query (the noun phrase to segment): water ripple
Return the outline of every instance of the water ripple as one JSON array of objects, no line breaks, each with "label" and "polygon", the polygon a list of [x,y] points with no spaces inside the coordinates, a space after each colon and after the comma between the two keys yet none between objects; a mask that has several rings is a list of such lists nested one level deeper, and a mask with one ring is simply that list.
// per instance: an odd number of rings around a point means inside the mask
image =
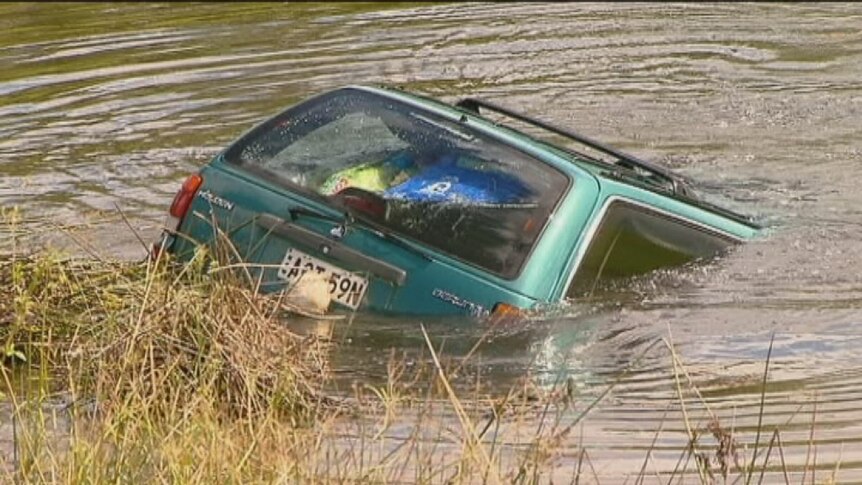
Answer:
[{"label": "water ripple", "polygon": [[[585,432],[599,474],[636,473],[652,438],[662,428],[653,459],[658,470],[670,470],[687,443],[672,360],[663,342],[631,368],[640,353],[658,339],[672,340],[703,400],[689,389],[681,400],[700,425],[712,411],[746,443],[753,443],[767,343],[776,336],[764,419],[781,429],[788,461],[803,462],[816,402],[818,463],[833,467],[843,443],[842,478],[860,480],[862,439],[862,375],[858,353],[862,310],[862,199],[855,180],[862,154],[858,121],[862,115],[862,8],[854,4],[460,4],[456,5],[274,4],[64,4],[60,7],[37,4],[0,4],[0,202],[61,222],[78,220],[93,211],[111,211],[116,203],[152,237],[180,180],[254,123],[311,93],[350,83],[388,83],[451,100],[466,95],[482,95],[668,165],[703,183],[708,196],[770,222],[771,235],[715,261],[653,275],[602,289],[593,301],[573,304],[523,328],[498,333],[479,349],[473,369],[489,376],[498,392],[516,384],[528,367],[540,386],[571,378],[584,404],[615,382],[609,398],[592,413]],[[338,388],[355,378],[383,379],[387,357],[381,348],[397,348],[420,360],[423,345],[412,321],[359,321],[349,332],[350,343],[336,359]],[[432,327],[435,338],[448,338],[453,357],[466,352],[479,336],[474,328],[441,326]],[[104,237],[122,255],[138,257],[140,250],[111,227],[94,227],[94,237]],[[576,456],[576,442],[563,455]]]}]

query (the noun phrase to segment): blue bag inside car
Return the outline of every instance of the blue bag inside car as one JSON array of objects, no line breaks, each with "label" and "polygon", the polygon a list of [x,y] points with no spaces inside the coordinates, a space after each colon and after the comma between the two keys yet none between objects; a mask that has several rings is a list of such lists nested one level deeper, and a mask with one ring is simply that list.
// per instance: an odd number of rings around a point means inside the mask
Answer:
[{"label": "blue bag inside car", "polygon": [[530,195],[530,190],[518,179],[502,172],[478,170],[459,166],[453,163],[442,163],[427,168],[410,179],[385,191],[383,195],[386,198],[422,202],[445,202],[467,204],[501,204],[519,202]]}]

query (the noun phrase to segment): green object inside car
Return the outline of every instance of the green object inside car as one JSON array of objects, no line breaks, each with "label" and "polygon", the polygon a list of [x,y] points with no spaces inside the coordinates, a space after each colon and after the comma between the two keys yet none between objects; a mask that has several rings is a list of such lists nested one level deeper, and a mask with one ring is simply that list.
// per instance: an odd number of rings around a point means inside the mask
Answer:
[{"label": "green object inside car", "polygon": [[349,167],[331,174],[321,185],[317,192],[327,196],[333,195],[349,187],[354,187],[377,193],[381,193],[393,186],[398,184],[413,176],[418,170],[410,154],[405,151],[401,151],[396,154],[382,161],[375,161]]}]

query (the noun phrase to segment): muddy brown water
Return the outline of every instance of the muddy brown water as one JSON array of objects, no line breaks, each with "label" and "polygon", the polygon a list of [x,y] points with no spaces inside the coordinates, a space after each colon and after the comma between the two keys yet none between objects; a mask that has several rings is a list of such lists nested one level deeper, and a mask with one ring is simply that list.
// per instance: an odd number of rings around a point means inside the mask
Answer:
[{"label": "muddy brown water", "polygon": [[[505,391],[527,371],[541,386],[569,378],[583,404],[617,381],[612,392],[592,411],[583,428],[583,442],[603,483],[633,479],[659,427],[655,458],[647,470],[671,471],[686,442],[669,354],[661,345],[636,360],[654,339],[671,337],[710,408],[750,446],[759,414],[759,386],[770,338],[775,337],[763,421],[768,428],[781,425],[785,460],[796,466],[813,459],[808,442],[815,444],[818,479],[825,479],[838,467],[838,481],[862,481],[862,196],[857,179],[862,163],[862,6],[851,4],[584,4],[426,5],[386,4],[57,4],[0,4],[0,205],[21,207],[29,224],[57,240],[77,239],[115,257],[141,258],[143,250],[116,214],[118,205],[144,239],[153,239],[180,180],[253,124],[310,94],[350,83],[388,83],[448,100],[468,95],[484,97],[583,132],[625,150],[665,164],[698,181],[711,196],[768,224],[768,235],[714,262],[658,273],[603,292],[590,302],[575,302],[521,328],[492,335],[470,363],[492,390]],[[424,358],[420,322],[451,356],[464,355],[484,330],[468,323],[361,317],[335,333],[346,342],[334,358],[335,390],[348,393],[353,381],[382,382],[390,349],[405,353],[407,360]],[[571,438],[557,464],[569,474],[580,439]],[[703,424],[704,404],[689,397],[688,412]],[[63,224],[87,223],[87,230],[65,233],[44,220]],[[784,481],[776,467],[766,479]]]}]

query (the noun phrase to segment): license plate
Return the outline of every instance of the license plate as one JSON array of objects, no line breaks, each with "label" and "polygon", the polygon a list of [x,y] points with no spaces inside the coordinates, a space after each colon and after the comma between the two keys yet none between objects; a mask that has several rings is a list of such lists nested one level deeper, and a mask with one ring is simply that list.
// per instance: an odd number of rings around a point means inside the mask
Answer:
[{"label": "license plate", "polygon": [[278,277],[284,280],[290,285],[294,283],[307,271],[314,271],[324,276],[329,282],[330,295],[334,301],[355,310],[361,302],[367,289],[368,283],[367,279],[327,263],[295,249],[291,248],[286,253],[277,273]]}]

